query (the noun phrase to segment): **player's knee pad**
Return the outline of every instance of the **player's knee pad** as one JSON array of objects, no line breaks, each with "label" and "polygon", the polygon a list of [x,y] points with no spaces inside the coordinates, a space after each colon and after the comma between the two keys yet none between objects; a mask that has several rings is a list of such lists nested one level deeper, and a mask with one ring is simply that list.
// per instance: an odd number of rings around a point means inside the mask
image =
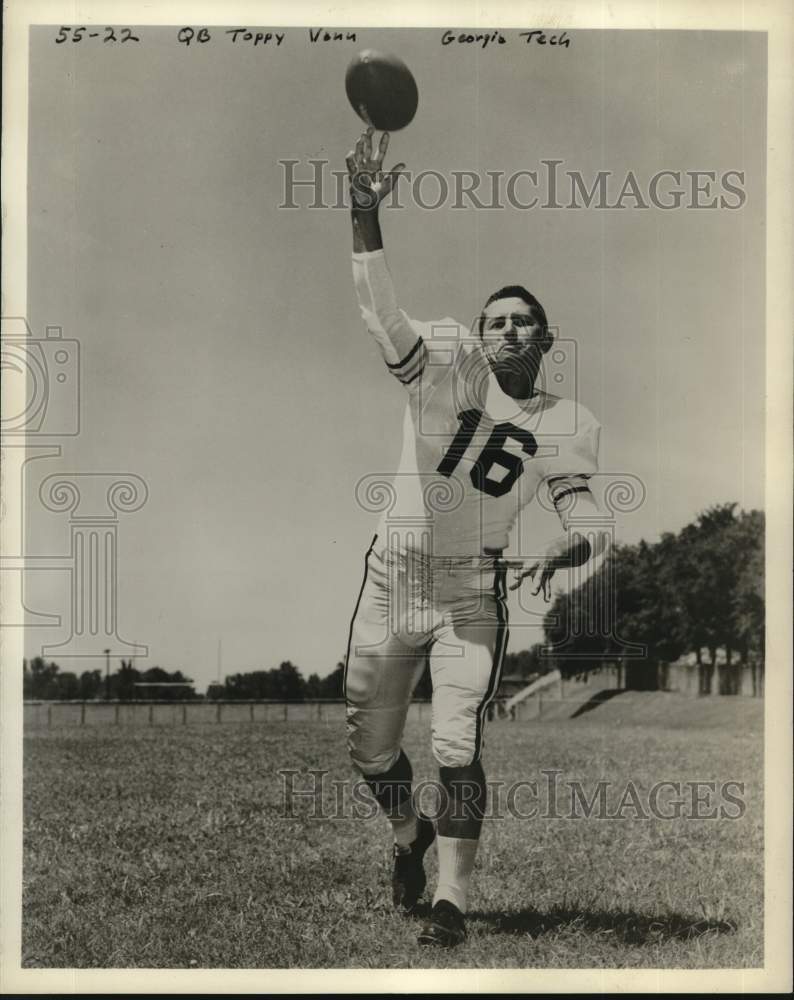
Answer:
[{"label": "player's knee pad", "polygon": [[349,754],[354,767],[364,776],[377,775],[387,772],[393,767],[400,755],[401,734],[396,728],[385,724],[389,719],[389,713],[371,709],[355,701],[357,690],[354,685],[352,693],[348,695],[346,714],[347,742]]},{"label": "player's knee pad", "polygon": [[475,763],[477,759],[477,751],[475,738],[469,740],[455,739],[445,736],[434,734],[432,742],[432,750],[435,759],[440,768],[451,768],[466,767]]},{"label": "player's knee pad", "polygon": [[397,762],[401,752],[399,747],[374,750],[369,750],[364,746],[360,745],[351,737],[348,741],[348,748],[351,761],[354,767],[368,782],[370,778],[379,776],[389,772]]}]

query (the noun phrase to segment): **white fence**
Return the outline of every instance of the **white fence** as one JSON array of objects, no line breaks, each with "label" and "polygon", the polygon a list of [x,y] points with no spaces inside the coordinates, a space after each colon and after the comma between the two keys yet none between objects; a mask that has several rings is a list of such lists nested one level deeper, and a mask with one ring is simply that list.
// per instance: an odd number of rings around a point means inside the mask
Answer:
[{"label": "white fence", "polygon": [[[344,723],[345,704],[342,698],[288,702],[274,700],[160,701],[155,700],[117,701],[24,701],[24,728],[50,728],[63,726],[100,725],[174,725],[253,722],[254,723],[324,721]],[[430,702],[415,701],[410,705],[409,718],[429,719],[431,710]]]},{"label": "white fence", "polygon": [[[252,723],[324,721],[343,725],[345,709],[344,699],[308,699],[300,702],[286,702],[278,700],[201,700],[189,701],[137,700],[120,702],[104,701],[24,701],[24,726],[30,729],[88,725],[175,725],[248,722]],[[534,719],[558,715],[565,704],[574,712],[578,703],[584,704],[602,692],[626,690],[626,673],[618,666],[609,666],[576,679],[559,679],[541,691],[507,708],[508,697],[497,697],[488,707],[488,718]],[[656,681],[658,690],[672,691],[694,698],[706,692],[700,691],[698,670],[688,664],[659,665]],[[737,672],[735,695],[763,697],[763,667],[755,669],[744,668]],[[409,719],[430,719],[431,707],[428,701],[413,701],[409,710]],[[712,693],[717,694],[719,690],[715,675]]]}]

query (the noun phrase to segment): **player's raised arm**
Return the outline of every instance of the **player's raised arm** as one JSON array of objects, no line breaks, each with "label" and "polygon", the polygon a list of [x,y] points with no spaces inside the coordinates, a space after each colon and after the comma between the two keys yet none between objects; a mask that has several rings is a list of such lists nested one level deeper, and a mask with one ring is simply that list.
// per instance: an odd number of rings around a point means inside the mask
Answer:
[{"label": "player's raised arm", "polygon": [[355,253],[379,251],[383,249],[379,218],[380,205],[390,193],[400,173],[405,167],[404,163],[397,164],[390,172],[383,172],[383,162],[389,143],[389,133],[384,131],[378,144],[377,150],[373,150],[373,128],[369,126],[359,138],[354,149],[347,154],[346,161],[350,186],[351,214],[353,233],[353,248]]},{"label": "player's raised arm", "polygon": [[406,315],[398,308],[391,277],[386,263],[379,217],[380,206],[391,191],[404,164],[399,164],[387,173],[383,169],[383,160],[388,147],[389,133],[382,134],[377,150],[373,152],[373,129],[368,127],[346,158],[350,186],[354,282],[362,314],[370,332],[379,345],[388,369],[399,381],[408,386],[416,384],[424,367],[424,346],[421,337]]}]

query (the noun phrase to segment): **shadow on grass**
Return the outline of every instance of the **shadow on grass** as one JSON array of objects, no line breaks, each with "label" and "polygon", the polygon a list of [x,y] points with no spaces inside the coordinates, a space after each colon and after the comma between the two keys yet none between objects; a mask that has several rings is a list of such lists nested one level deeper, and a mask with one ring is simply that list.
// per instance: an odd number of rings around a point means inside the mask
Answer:
[{"label": "shadow on grass", "polygon": [[491,924],[491,932],[518,935],[527,934],[534,938],[546,933],[567,929],[599,935],[613,935],[612,939],[626,944],[638,945],[665,940],[689,940],[710,933],[734,933],[737,927],[731,921],[697,918],[680,914],[650,916],[630,911],[591,911],[560,907],[545,913],[529,908],[514,912],[477,911],[468,913],[469,920]]},{"label": "shadow on grass", "polygon": [[594,693],[590,699],[582,704],[569,718],[574,719],[596,708],[600,705],[623,693],[627,689],[604,689]]}]

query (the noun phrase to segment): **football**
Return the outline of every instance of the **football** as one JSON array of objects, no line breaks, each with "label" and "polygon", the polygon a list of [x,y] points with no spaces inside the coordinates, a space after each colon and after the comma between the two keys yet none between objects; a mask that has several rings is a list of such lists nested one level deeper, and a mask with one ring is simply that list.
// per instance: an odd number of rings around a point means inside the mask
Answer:
[{"label": "football", "polygon": [[348,66],[345,82],[347,96],[353,108],[363,121],[377,129],[390,132],[404,128],[412,121],[418,106],[418,89],[412,73],[402,60],[394,55],[368,49],[357,54]]}]

